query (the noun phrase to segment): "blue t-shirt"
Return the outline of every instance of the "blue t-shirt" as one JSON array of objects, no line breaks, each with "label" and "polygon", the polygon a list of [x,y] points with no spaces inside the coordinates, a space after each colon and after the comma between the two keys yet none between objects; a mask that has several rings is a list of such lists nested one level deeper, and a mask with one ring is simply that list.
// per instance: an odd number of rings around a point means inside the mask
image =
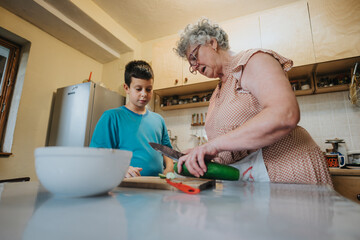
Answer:
[{"label": "blue t-shirt", "polygon": [[149,142],[153,142],[165,145],[171,147],[171,145],[164,120],[159,114],[147,110],[144,115],[138,114],[133,112],[124,106],[118,108],[105,111],[99,120],[94,131],[91,141],[90,147],[119,149],[132,151],[133,155],[131,161],[130,166],[144,168],[140,173],[143,176],[157,176],[158,174],[163,172],[163,159],[162,154],[154,150],[149,144]]}]

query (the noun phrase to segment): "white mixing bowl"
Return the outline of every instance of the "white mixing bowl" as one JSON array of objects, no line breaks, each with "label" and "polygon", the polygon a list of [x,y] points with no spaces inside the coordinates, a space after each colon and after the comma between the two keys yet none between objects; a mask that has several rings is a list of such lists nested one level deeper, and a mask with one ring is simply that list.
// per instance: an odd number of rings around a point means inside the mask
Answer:
[{"label": "white mixing bowl", "polygon": [[126,173],[132,156],[132,152],[123,150],[108,149],[81,147],[43,147],[35,149],[35,166],[37,175],[42,185],[49,191],[56,195],[71,197],[81,197],[97,195],[105,193],[111,190],[120,184]]}]

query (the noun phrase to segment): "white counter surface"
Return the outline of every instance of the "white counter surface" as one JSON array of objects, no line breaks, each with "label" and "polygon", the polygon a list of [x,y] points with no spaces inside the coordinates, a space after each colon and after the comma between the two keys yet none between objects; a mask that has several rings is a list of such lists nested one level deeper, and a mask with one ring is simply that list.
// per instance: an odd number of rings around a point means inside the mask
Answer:
[{"label": "white counter surface", "polygon": [[116,188],[110,195],[87,198],[64,198],[54,197],[43,189],[38,183],[33,182],[11,183],[0,184],[0,240],[22,239],[41,240],[50,240],[95,239],[99,240],[114,239],[164,239],[168,240],[179,239],[185,240],[194,239],[202,240],[215,239],[219,240],[246,239],[289,239],[293,240],[316,239],[360,239],[360,205],[344,198],[326,186],[256,183],[230,182],[217,182],[216,188],[205,190],[197,195],[190,195],[177,191],[127,188]]}]

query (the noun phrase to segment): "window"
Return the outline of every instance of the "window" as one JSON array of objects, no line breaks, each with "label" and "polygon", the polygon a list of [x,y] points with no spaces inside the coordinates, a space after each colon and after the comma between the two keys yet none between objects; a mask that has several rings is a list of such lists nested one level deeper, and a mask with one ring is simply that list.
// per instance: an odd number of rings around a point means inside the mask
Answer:
[{"label": "window", "polygon": [[0,38],[0,138],[1,152],[3,152],[2,146],[3,146],[5,130],[10,108],[13,90],[14,88],[17,70],[19,62],[20,49],[22,49],[18,45],[11,42],[3,38]]}]

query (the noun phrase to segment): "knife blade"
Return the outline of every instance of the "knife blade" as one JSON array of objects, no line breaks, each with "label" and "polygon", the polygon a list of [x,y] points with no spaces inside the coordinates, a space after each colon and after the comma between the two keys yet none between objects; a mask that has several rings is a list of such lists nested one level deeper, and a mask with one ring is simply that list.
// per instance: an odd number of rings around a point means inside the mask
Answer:
[{"label": "knife blade", "polygon": [[153,149],[176,161],[178,161],[180,157],[184,155],[184,154],[173,149],[167,146],[151,142],[149,142],[149,143]]},{"label": "knife blade", "polygon": [[[178,161],[181,156],[186,155],[173,149],[167,146],[156,143],[150,142],[149,143],[153,149],[176,161]],[[210,161],[214,158],[213,157],[209,155],[205,155],[204,158],[205,161]]]}]

